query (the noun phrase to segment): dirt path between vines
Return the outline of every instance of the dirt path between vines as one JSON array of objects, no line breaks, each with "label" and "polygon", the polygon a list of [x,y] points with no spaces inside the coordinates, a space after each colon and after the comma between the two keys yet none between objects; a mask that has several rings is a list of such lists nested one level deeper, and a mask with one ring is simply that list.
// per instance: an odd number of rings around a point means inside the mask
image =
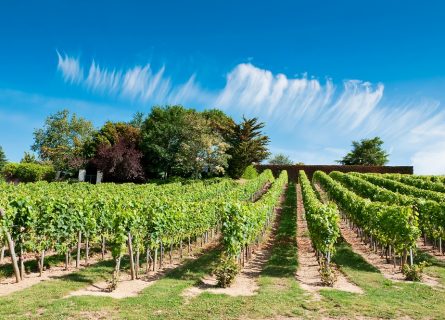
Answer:
[{"label": "dirt path between vines", "polygon": [[[441,254],[440,254],[438,249],[434,249],[433,246],[428,243],[428,241],[426,245],[422,239],[419,239],[417,242],[417,248],[423,252],[427,253],[428,254],[436,259],[440,261],[445,262],[445,255]],[[443,245],[445,245],[445,241],[443,241]]]},{"label": "dirt path between vines", "polygon": [[[405,278],[398,265],[395,269],[392,263],[387,263],[386,258],[375,252],[368,245],[361,241],[360,237],[349,227],[347,222],[343,219],[340,219],[340,230],[343,238],[351,247],[353,252],[360,255],[366,262],[377,268],[384,277],[390,280],[409,283],[411,281],[406,281]],[[439,282],[434,278],[424,274],[421,283],[431,286],[438,286]],[[328,202],[328,194],[316,183],[315,187],[324,202]]]},{"label": "dirt path between vines", "polygon": [[203,292],[207,292],[217,294],[225,294],[231,296],[252,296],[257,294],[259,289],[257,281],[264,267],[271,256],[273,246],[275,242],[275,236],[280,222],[282,209],[285,199],[286,187],[283,191],[279,204],[276,208],[275,219],[271,228],[266,232],[265,239],[259,246],[253,248],[252,256],[250,260],[245,263],[245,265],[235,279],[234,283],[229,288],[221,288],[217,287],[217,282],[216,277],[212,275],[208,275],[201,279],[201,284],[187,289],[181,295],[185,297],[187,302],[192,298],[198,296]]},{"label": "dirt path between vines", "polygon": [[302,288],[313,293],[316,300],[320,300],[321,298],[317,291],[324,289],[335,289],[349,292],[362,294],[363,290],[358,286],[347,279],[345,275],[338,270],[334,264],[334,269],[337,276],[337,280],[332,287],[323,286],[319,271],[319,267],[309,235],[309,231],[307,226],[307,222],[305,218],[305,211],[302,197],[302,193],[300,184],[297,184],[297,235],[298,257],[298,269],[296,274],[296,278]]},{"label": "dirt path between vines", "polygon": [[[24,280],[18,283],[15,282],[16,280],[15,276],[5,278],[0,281],[0,296],[5,296],[15,292],[23,290],[44,281],[48,281],[60,278],[78,271],[86,267],[87,267],[84,260],[82,258],[79,269],[72,267],[68,270],[66,270],[63,262],[56,266],[52,266],[49,268],[43,271],[41,278],[38,272],[34,272],[26,274]],[[90,257],[89,261],[88,266],[91,266],[101,261],[101,254],[95,254]],[[109,253],[105,256],[105,260],[111,259],[111,254]]]},{"label": "dirt path between vines", "polygon": [[181,259],[179,255],[179,250],[173,250],[172,263],[169,262],[169,256],[166,250],[164,258],[165,263],[163,268],[155,271],[150,270],[148,274],[145,273],[145,268],[141,268],[139,279],[131,280],[130,274],[126,272],[121,272],[120,278],[116,289],[112,292],[108,292],[109,281],[102,281],[91,285],[85,288],[71,292],[64,298],[68,298],[72,296],[98,296],[109,297],[119,299],[136,296],[146,288],[153,285],[170,271],[181,266],[187,261],[195,260],[206,252],[215,248],[219,244],[220,236],[216,236],[201,247],[198,243],[199,241],[193,244],[190,254],[184,252],[184,257]]}]

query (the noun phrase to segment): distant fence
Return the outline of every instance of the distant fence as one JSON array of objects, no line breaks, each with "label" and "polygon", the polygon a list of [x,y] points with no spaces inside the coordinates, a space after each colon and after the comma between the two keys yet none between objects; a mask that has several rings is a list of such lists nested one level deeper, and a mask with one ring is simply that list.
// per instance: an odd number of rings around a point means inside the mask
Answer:
[{"label": "distant fence", "polygon": [[374,166],[352,165],[256,165],[257,170],[261,172],[266,169],[271,169],[275,177],[283,170],[287,170],[290,181],[297,181],[298,173],[299,170],[304,170],[307,175],[311,179],[314,172],[320,170],[329,173],[333,171],[348,172],[373,173],[390,173],[413,174],[413,166]]}]

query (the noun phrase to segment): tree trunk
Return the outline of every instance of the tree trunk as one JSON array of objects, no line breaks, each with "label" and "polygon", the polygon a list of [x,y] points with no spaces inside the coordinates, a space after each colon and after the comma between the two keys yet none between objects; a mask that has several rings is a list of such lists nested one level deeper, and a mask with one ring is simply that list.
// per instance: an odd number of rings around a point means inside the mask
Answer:
[{"label": "tree trunk", "polygon": [[39,261],[39,275],[41,278],[42,274],[44,268],[44,264],[45,250],[42,250]]},{"label": "tree trunk", "polygon": [[179,247],[179,251],[180,259],[184,258],[183,257],[183,244],[182,240],[180,240]]},{"label": "tree trunk", "polygon": [[135,274],[134,257],[133,253],[132,240],[131,234],[129,231],[128,236],[128,247],[130,259],[130,266],[131,280],[134,280],[135,278]]},{"label": "tree trunk", "polygon": [[80,230],[78,233],[78,236],[77,249],[76,264],[76,268],[79,268],[80,266],[80,262],[81,246],[81,242],[82,234]]},{"label": "tree trunk", "polygon": [[112,280],[110,286],[110,291],[112,291],[116,289],[118,281],[119,281],[120,267],[121,259],[121,255],[120,255],[116,258],[115,263],[115,268],[113,272]]},{"label": "tree trunk", "polygon": [[150,269],[151,252],[150,251],[149,247],[147,247],[146,254],[146,274],[148,274]]},{"label": "tree trunk", "polygon": [[69,249],[65,254],[65,269],[66,271],[69,270]]}]

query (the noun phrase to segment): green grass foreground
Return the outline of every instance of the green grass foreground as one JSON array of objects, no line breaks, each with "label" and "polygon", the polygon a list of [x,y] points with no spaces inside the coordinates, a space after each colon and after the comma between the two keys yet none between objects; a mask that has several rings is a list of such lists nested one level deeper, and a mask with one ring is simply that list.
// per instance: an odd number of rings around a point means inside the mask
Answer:
[{"label": "green grass foreground", "polygon": [[[44,282],[19,292],[0,298],[0,319],[94,319],[98,318],[112,319],[259,319],[287,317],[291,318],[316,319],[329,317],[350,318],[362,317],[391,319],[406,316],[415,319],[445,319],[445,290],[416,283],[393,282],[385,279],[378,271],[353,252],[346,243],[339,243],[333,261],[337,263],[349,279],[361,287],[365,291],[362,295],[333,290],[320,290],[322,299],[316,302],[311,294],[301,289],[295,279],[295,273],[298,266],[298,254],[296,244],[296,196],[295,185],[291,184],[286,192],[286,197],[275,238],[272,255],[258,280],[260,289],[257,295],[249,297],[234,297],[204,293],[194,298],[185,298],[180,294],[187,288],[196,285],[203,276],[211,272],[219,253],[217,248],[174,270],[143,291],[139,296],[120,300],[110,298],[85,296],[65,298],[70,292],[108,278],[112,269],[112,262],[102,262],[67,276]],[[432,263],[425,272],[438,278],[440,283],[445,284],[445,265],[431,257],[426,255],[418,257]]]}]

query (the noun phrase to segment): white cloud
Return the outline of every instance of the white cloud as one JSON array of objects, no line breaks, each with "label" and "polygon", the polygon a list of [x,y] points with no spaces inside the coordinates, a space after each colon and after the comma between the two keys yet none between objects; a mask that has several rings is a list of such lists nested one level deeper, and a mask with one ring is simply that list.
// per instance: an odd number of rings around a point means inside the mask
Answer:
[{"label": "white cloud", "polygon": [[78,58],[71,57],[67,55],[62,56],[59,52],[57,52],[58,58],[58,69],[62,74],[66,82],[73,83],[80,83],[83,79],[83,70],[80,65]]}]

